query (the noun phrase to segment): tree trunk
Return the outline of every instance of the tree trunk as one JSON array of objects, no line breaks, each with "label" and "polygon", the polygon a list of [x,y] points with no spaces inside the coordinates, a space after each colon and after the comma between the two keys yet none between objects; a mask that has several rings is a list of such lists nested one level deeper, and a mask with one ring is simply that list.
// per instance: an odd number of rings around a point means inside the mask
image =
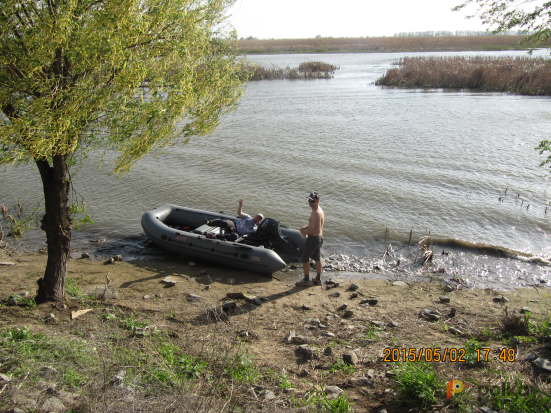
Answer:
[{"label": "tree trunk", "polygon": [[67,155],[56,155],[51,158],[52,164],[46,159],[35,160],[42,178],[45,200],[45,214],[41,222],[41,227],[46,233],[48,252],[48,258],[44,277],[37,280],[39,288],[35,301],[41,303],[48,301],[58,301],[64,298],[64,291],[68,260],[70,252],[71,230],[69,199],[70,182],[67,178],[68,174]]}]

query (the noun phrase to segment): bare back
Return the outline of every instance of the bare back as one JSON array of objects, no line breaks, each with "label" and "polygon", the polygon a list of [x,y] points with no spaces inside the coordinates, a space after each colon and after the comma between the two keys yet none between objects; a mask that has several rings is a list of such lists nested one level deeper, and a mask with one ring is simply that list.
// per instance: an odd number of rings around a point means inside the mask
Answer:
[{"label": "bare back", "polygon": [[318,236],[322,235],[323,231],[324,221],[324,212],[321,207],[318,206],[317,210],[313,210],[309,219],[308,229],[309,229],[308,234],[312,236]]}]

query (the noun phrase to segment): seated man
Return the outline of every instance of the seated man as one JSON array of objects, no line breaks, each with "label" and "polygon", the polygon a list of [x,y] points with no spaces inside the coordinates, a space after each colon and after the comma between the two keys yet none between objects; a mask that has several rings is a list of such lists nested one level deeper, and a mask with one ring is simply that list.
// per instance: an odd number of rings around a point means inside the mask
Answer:
[{"label": "seated man", "polygon": [[252,219],[250,215],[243,213],[242,209],[244,203],[244,199],[240,199],[237,214],[241,219],[235,221],[231,220],[218,219],[216,220],[204,220],[203,224],[219,227],[225,229],[225,234],[221,235],[213,234],[207,234],[207,238],[217,238],[229,241],[235,241],[239,238],[247,234],[256,232],[257,226],[263,219],[263,215],[259,213]]}]

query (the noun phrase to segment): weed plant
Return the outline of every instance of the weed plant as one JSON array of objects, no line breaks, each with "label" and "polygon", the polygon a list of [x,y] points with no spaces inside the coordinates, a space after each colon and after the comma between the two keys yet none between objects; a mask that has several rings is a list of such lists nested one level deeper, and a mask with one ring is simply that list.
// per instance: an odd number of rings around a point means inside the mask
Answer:
[{"label": "weed plant", "polygon": [[237,354],[232,358],[228,362],[225,368],[225,374],[234,379],[241,382],[251,382],[255,380],[259,377],[259,374],[255,367],[254,363],[251,356],[247,353]]},{"label": "weed plant", "polygon": [[332,373],[341,372],[348,376],[353,374],[356,370],[354,366],[346,363],[341,359],[329,367],[328,371]]},{"label": "weed plant", "polygon": [[402,363],[397,363],[395,367],[397,386],[400,390],[401,400],[415,407],[424,408],[436,403],[437,399],[437,393],[442,393],[445,388],[445,383],[438,378],[431,364],[425,361],[417,362],[408,362]]},{"label": "weed plant", "polygon": [[295,407],[308,406],[315,411],[320,412],[345,413],[353,413],[347,394],[343,394],[335,399],[329,399],[323,390],[314,389],[306,394],[302,400],[298,401],[294,398],[292,403]]},{"label": "weed plant", "polygon": [[[38,225],[40,207],[35,207],[29,212],[24,211],[20,202],[16,198],[16,205],[12,208],[14,212],[11,211],[4,203],[0,204],[0,211],[2,215],[2,220],[8,229],[8,236],[13,236],[16,240],[24,236],[26,231],[36,228]],[[4,233],[2,230],[3,227],[0,221],[0,229],[1,233],[0,238],[3,239]]]},{"label": "weed plant", "polygon": [[136,328],[144,328],[148,326],[148,322],[141,322],[135,319],[131,316],[127,316],[124,320],[121,321],[121,325],[125,330],[129,330],[131,331],[135,329]]},{"label": "weed plant", "polygon": [[542,58],[520,57],[484,57],[480,56],[470,57],[453,56],[443,57],[421,57],[404,57],[397,62],[398,68],[389,69],[384,76],[377,80],[376,85],[429,88],[474,89],[486,91],[507,92],[526,95],[551,95],[551,63]]},{"label": "weed plant", "polygon": [[482,397],[491,408],[496,411],[505,411],[509,413],[547,413],[551,411],[551,396],[532,386],[529,387],[522,384],[518,376],[513,384],[509,381],[510,377],[508,375],[500,386],[493,386],[487,389],[485,394]]},{"label": "weed plant", "polygon": [[288,389],[293,387],[288,375],[286,374],[282,374],[278,376],[278,387],[283,390]]},{"label": "weed plant", "polygon": [[80,286],[77,281],[73,278],[67,275],[66,279],[65,288],[65,292],[68,296],[79,299],[83,297],[83,293]]},{"label": "weed plant", "polygon": [[482,365],[481,361],[484,357],[484,353],[481,349],[483,344],[473,338],[465,343],[465,360],[467,364],[471,366],[478,365]]},{"label": "weed plant", "polygon": [[[47,336],[41,333],[34,333],[26,327],[0,331],[0,365],[7,367],[13,378],[22,380],[22,385],[29,386],[33,384],[44,374],[41,369],[48,366],[56,370],[64,386],[74,390],[80,390],[89,380],[88,373],[90,368],[99,367],[99,361],[94,355],[94,349],[85,342],[78,340],[65,340]],[[87,366],[86,370],[80,367]]]}]

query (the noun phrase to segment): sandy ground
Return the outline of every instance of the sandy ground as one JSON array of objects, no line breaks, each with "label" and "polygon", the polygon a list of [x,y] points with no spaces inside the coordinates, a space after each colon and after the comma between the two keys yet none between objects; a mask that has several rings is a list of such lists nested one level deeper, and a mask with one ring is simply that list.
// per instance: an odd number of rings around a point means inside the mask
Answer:
[{"label": "sandy ground", "polygon": [[[391,383],[386,376],[389,366],[384,361],[385,349],[398,347],[419,349],[429,347],[462,348],[469,338],[479,337],[483,328],[498,328],[505,309],[518,311],[523,307],[530,307],[534,317],[545,316],[550,308],[548,289],[542,287],[503,292],[488,290],[459,290],[444,292],[440,283],[421,283],[398,285],[386,280],[345,280],[339,287],[328,289],[324,286],[307,288],[295,286],[294,282],[301,276],[301,269],[274,274],[273,278],[204,263],[189,265],[190,260],[175,259],[162,261],[102,262],[86,259],[70,259],[67,277],[85,293],[97,290],[104,303],[148,318],[158,325],[180,334],[206,336],[213,327],[205,315],[210,306],[219,306],[228,299],[227,293],[242,293],[262,299],[255,304],[245,299],[236,299],[237,306],[226,323],[233,334],[244,331],[249,332],[250,346],[249,351],[255,358],[256,366],[286,371],[299,391],[320,381],[323,369],[335,363],[347,349],[355,350],[359,360],[354,376],[372,375],[374,386],[349,388],[355,412],[370,411],[384,405]],[[43,275],[47,255],[39,252],[22,254],[14,251],[0,250],[0,262],[14,265],[0,265],[0,298],[27,290],[32,296],[36,290],[36,280]],[[19,318],[6,306],[0,307],[0,329],[36,322],[36,328],[47,329],[67,325],[94,323],[90,314],[76,320],[71,320],[71,312],[88,307],[83,301],[68,300],[66,305],[43,304],[34,309],[31,317]],[[316,350],[313,360],[305,360],[296,353],[297,345],[284,343],[283,339],[291,330],[306,338]],[[491,361],[500,374],[510,370],[525,371],[528,367],[520,361],[509,363]],[[438,310],[443,316],[439,322],[430,322],[417,315],[424,308]],[[449,369],[450,380],[464,375],[461,363],[442,363],[442,369]],[[53,312],[59,322],[59,326],[50,326],[37,322]],[[533,351],[534,343],[521,343],[519,355]],[[335,377],[332,384],[345,386],[350,377]],[[372,321],[382,321],[386,327],[373,333]],[[344,304],[355,313],[346,319],[343,311],[337,309]],[[489,340],[486,345],[496,349],[505,346],[502,342]],[[175,285],[168,287],[160,281],[169,276],[176,280]],[[359,303],[366,298],[376,298],[379,302],[374,306]],[[319,319],[327,328],[311,327],[310,319]],[[347,289],[353,282],[359,286],[357,298]],[[327,357],[322,351],[329,345],[334,346],[335,354]],[[338,274],[322,274],[322,280],[338,280]],[[492,299],[500,295],[507,296],[507,303],[497,303]],[[458,311],[454,318],[445,318],[452,307]],[[450,303],[441,303],[439,298],[442,294],[450,297]],[[450,326],[460,330],[462,335],[451,334]],[[196,301],[187,300],[190,293],[200,296]],[[108,292],[104,297],[100,294],[108,283]],[[308,370],[308,377],[301,376],[302,369]],[[338,314],[336,318],[325,318],[328,314]],[[333,337],[323,336],[327,332],[334,333]],[[340,291],[340,297],[331,296]]]}]

